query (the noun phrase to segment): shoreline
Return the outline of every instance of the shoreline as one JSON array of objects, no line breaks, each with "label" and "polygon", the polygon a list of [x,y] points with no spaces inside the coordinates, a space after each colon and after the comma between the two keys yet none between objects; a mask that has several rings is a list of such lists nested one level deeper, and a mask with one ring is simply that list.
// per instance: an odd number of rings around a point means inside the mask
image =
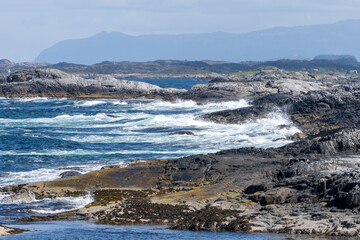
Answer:
[{"label": "shoreline", "polygon": [[163,224],[178,230],[253,232],[355,237],[360,235],[360,225],[357,212],[360,211],[359,191],[360,181],[359,128],[360,88],[356,87],[323,85],[305,74],[294,74],[279,72],[256,73],[251,82],[214,82],[197,87],[185,92],[167,93],[167,98],[172,99],[179,96],[183,99],[208,101],[217,96],[217,100],[236,99],[247,97],[253,99],[252,105],[248,107],[209,113],[198,117],[207,121],[230,124],[240,124],[251,119],[258,119],[277,108],[284,110],[292,121],[302,132],[293,136],[294,142],[278,148],[261,149],[252,147],[226,150],[214,153],[194,155],[173,159],[153,159],[133,161],[125,167],[107,166],[100,170],[53,181],[23,184],[4,187],[0,190],[24,200],[33,194],[37,199],[76,196],[82,196],[90,190],[96,201],[74,212],[49,216],[17,219],[24,222],[65,219],[75,217],[81,217],[85,220],[92,220],[98,223],[118,225],[137,224]]},{"label": "shoreline", "polygon": [[27,230],[15,228],[6,227],[0,224],[0,236],[6,236],[18,234],[25,232],[29,231]]}]

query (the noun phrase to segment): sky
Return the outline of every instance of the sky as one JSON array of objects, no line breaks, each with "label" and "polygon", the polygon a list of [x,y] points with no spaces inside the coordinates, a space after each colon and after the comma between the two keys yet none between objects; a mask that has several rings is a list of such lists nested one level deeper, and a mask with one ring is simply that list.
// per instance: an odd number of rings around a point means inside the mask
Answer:
[{"label": "sky", "polygon": [[88,37],[104,31],[111,32],[121,32],[132,35],[153,34],[209,33],[214,32],[242,33],[280,26],[296,26],[331,23],[343,20],[359,19],[360,7],[360,0],[0,0],[0,59],[5,58],[16,62],[33,61],[42,50],[49,47],[62,40]]}]

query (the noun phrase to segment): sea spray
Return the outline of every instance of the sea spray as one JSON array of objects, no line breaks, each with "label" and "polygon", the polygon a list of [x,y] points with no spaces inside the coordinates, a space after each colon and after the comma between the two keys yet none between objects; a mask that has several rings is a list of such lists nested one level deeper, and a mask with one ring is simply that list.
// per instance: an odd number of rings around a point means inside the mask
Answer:
[{"label": "sea spray", "polygon": [[[67,171],[60,168],[71,166],[78,166],[82,174],[99,169],[104,165],[125,163],[133,159],[162,158],[171,158],[197,154],[204,154],[232,148],[249,147],[260,147],[264,148],[281,146],[290,142],[286,138],[299,131],[285,114],[278,111],[271,113],[262,119],[250,120],[240,124],[223,124],[200,120],[199,116],[211,112],[246,107],[250,104],[244,100],[225,102],[213,102],[202,104],[189,100],[179,100],[172,102],[157,100],[86,100],[76,101],[61,99],[34,98],[21,101],[23,99],[0,99],[0,109],[4,112],[0,119],[0,171],[4,173],[0,178],[0,186],[29,182],[52,180],[59,178],[62,173]],[[182,131],[192,132],[191,136],[175,134]],[[283,129],[279,125],[287,125]]]}]

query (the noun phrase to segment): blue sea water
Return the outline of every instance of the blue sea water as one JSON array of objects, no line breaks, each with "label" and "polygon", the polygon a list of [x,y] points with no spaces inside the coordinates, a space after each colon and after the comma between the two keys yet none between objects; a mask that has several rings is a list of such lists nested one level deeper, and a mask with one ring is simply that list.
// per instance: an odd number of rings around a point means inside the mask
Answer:
[{"label": "blue sea water", "polygon": [[13,240],[37,240],[42,239],[65,240],[81,240],[85,239],[89,240],[112,239],[137,240],[143,240],[147,239],[152,240],[164,240],[168,239],[185,240],[220,240],[270,240],[291,239],[304,240],[310,238],[299,236],[261,234],[222,233],[201,232],[179,231],[167,230],[165,226],[115,226],[99,225],[87,222],[74,221],[70,222],[66,221],[60,222],[48,222],[19,225],[13,225],[11,226],[30,230],[30,232],[23,233],[23,234],[6,237],[6,239]]},{"label": "blue sea water", "polygon": [[125,80],[136,81],[140,81],[156,85],[163,88],[168,88],[189,89],[193,86],[197,84],[204,84],[210,82],[208,81],[202,81],[200,82],[194,79],[184,78],[170,78],[172,79],[166,78],[144,78],[140,79],[132,78],[128,78]]},{"label": "blue sea water", "polygon": [[[123,165],[133,159],[171,158],[203,153],[210,153],[225,149],[253,146],[266,148],[280,146],[290,142],[284,138],[299,131],[283,113],[275,110],[263,119],[252,120],[240,125],[230,124],[226,125],[203,121],[197,117],[203,114],[221,110],[240,108],[252,104],[244,100],[210,103],[199,105],[192,101],[182,101],[168,102],[157,100],[75,100],[40,98],[8,99],[2,98],[0,102],[0,186],[29,182],[51,180],[58,178],[62,172],[74,170],[84,173],[99,169],[105,165],[112,164]],[[52,222],[28,224],[18,227],[30,228],[31,232],[5,238],[12,239],[174,239],[215,239],[220,237],[226,239],[270,239],[277,236],[261,235],[224,234],[181,232],[155,229],[151,227],[125,227],[103,226],[80,222]],[[93,201],[91,196],[76,198],[46,199],[39,201],[35,199],[26,202],[12,199],[9,195],[0,194],[0,223],[15,224],[10,219],[24,216],[48,214],[80,208]],[[159,86],[166,87],[188,88],[197,83],[193,80],[163,79],[156,80]],[[192,131],[195,135],[169,135],[180,131]],[[289,128],[279,128],[285,124]],[[150,82],[149,78],[143,80]]]}]

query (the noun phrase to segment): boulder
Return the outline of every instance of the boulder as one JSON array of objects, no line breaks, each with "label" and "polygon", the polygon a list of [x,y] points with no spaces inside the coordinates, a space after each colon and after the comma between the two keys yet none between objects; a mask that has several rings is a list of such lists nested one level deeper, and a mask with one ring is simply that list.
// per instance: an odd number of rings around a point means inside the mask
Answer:
[{"label": "boulder", "polygon": [[281,188],[275,188],[271,190],[264,192],[259,192],[249,196],[250,200],[257,202],[264,206],[266,205],[275,204],[282,204],[288,201],[296,192],[295,190],[289,188],[283,187]]},{"label": "boulder", "polygon": [[190,135],[195,136],[195,134],[193,132],[189,131],[177,131],[179,132],[173,132],[168,134],[171,135]]},{"label": "boulder", "polygon": [[79,175],[81,175],[81,173],[77,171],[67,171],[65,172],[64,172],[59,175],[61,179],[62,178],[63,179],[68,178]]}]

